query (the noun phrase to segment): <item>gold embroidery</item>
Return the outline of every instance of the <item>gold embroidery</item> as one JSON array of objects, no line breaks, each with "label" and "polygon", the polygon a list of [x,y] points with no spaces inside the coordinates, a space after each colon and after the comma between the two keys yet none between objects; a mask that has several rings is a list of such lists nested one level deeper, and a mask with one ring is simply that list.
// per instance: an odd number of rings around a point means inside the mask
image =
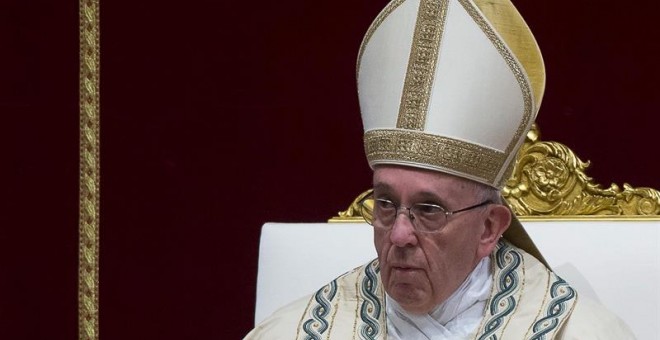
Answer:
[{"label": "gold embroidery", "polygon": [[365,133],[364,138],[366,155],[369,162],[384,160],[396,160],[405,162],[426,164],[440,168],[449,169],[470,175],[491,184],[505,161],[505,155],[501,152],[466,142],[416,131],[394,130],[373,130]]},{"label": "gold embroidery", "polygon": [[314,301],[314,296],[312,295],[308,301],[307,305],[304,312],[301,316],[298,325],[296,333],[295,339],[300,339],[300,331],[302,330],[303,326],[303,322],[308,314],[312,314],[310,312],[309,313],[312,302]]},{"label": "gold embroidery", "polygon": [[99,0],[79,0],[79,37],[80,49],[79,54],[80,60],[79,81],[80,141],[79,227],[78,331],[79,339],[98,339],[99,335],[98,323],[99,307],[98,291],[99,253],[99,206],[100,145],[99,79],[100,75],[99,68],[100,51],[99,46]]},{"label": "gold embroidery", "polygon": [[[543,310],[547,303],[547,301],[550,296],[549,291],[550,291],[551,281],[551,275],[547,275],[546,286],[546,288],[543,296],[543,300],[537,312],[536,316],[533,320],[539,320],[543,311]],[[531,322],[527,332],[523,338],[528,339],[530,334],[532,334],[533,327],[535,322]]]},{"label": "gold embroidery", "polygon": [[361,297],[359,293],[361,291],[360,288],[360,283],[362,280],[361,274],[362,276],[363,272],[364,271],[359,271],[357,276],[357,280],[355,282],[355,298],[356,306],[355,310],[353,330],[352,335],[353,333],[353,339],[356,339],[358,336],[357,328],[358,320],[361,320],[359,312],[360,306],[362,302],[361,301]]},{"label": "gold embroidery", "polygon": [[331,334],[332,334],[333,327],[335,318],[337,313],[339,309],[339,302],[341,301],[342,297],[343,285],[338,285],[337,290],[337,295],[336,295],[334,304],[330,304],[334,310],[330,318],[328,332],[327,338],[330,339],[332,338]]},{"label": "gold embroidery", "polygon": [[425,124],[429,101],[438,58],[440,42],[444,28],[448,4],[448,0],[421,0],[418,12],[405,81],[400,104],[397,128],[416,130],[422,130]]}]

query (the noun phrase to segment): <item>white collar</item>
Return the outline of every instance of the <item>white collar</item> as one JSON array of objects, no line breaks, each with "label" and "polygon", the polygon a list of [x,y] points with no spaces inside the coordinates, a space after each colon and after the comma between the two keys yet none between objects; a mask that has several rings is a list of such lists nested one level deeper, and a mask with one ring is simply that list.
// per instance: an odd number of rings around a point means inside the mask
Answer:
[{"label": "white collar", "polygon": [[396,301],[386,294],[386,304],[388,331],[389,336],[393,339],[404,339],[408,340],[419,339],[457,339],[468,338],[477,328],[483,316],[484,309],[491,290],[492,282],[492,274],[490,270],[490,257],[486,256],[480,261],[472,272],[456,291],[446,300],[437,306],[431,313],[424,315],[416,315],[406,312]]}]

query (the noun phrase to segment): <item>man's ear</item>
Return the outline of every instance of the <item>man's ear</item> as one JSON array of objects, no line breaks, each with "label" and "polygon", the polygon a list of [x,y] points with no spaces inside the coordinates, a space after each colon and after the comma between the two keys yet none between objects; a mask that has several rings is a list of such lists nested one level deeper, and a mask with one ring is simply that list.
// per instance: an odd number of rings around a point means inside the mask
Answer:
[{"label": "man's ear", "polygon": [[484,223],[484,227],[479,242],[479,256],[482,257],[489,255],[493,250],[497,244],[501,236],[507,229],[511,223],[512,215],[511,211],[506,206],[498,204],[493,204],[488,206],[488,211]]}]

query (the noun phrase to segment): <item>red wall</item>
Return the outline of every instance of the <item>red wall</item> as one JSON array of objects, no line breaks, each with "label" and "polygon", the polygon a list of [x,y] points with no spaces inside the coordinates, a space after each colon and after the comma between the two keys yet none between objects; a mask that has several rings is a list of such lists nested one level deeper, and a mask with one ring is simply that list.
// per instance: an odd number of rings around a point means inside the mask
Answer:
[{"label": "red wall", "polygon": [[57,2],[10,0],[0,2],[0,339],[75,339],[77,332],[77,293],[78,139],[78,44],[77,3],[70,1]]},{"label": "red wall", "polygon": [[[100,335],[108,339],[239,339],[252,327],[259,229],[266,221],[323,221],[344,207],[370,183],[370,171],[364,159],[355,82],[355,59],[363,34],[386,1],[290,1],[270,2],[206,1],[194,2],[105,0],[101,2],[101,115],[102,119]],[[1,174],[5,181],[0,227],[0,339],[76,338],[77,330],[77,295],[78,37],[77,1],[66,1],[56,6],[43,1],[9,0],[0,4],[0,109],[3,119]],[[654,159],[657,142],[658,38],[655,2],[645,1],[627,5],[612,0],[539,2],[519,0],[515,2],[534,31],[547,63],[547,90],[538,120],[544,140],[562,141],[593,165],[587,173],[606,186],[612,183],[660,188]]]}]

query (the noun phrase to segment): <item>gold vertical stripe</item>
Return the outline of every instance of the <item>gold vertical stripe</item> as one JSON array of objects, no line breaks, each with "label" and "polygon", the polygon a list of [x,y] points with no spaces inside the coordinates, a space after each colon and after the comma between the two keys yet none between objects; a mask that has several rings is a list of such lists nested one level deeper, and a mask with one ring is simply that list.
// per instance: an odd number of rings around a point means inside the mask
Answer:
[{"label": "gold vertical stripe", "polygon": [[99,0],[79,0],[79,55],[80,59],[79,90],[80,136],[79,143],[80,171],[79,194],[79,266],[78,289],[78,329],[79,339],[98,339],[99,335],[98,321],[99,309],[98,289],[99,281],[99,208],[100,140],[99,79],[100,75],[99,68],[100,53],[99,48]]},{"label": "gold vertical stripe", "polygon": [[424,128],[429,101],[433,83],[439,51],[440,42],[444,27],[448,4],[448,0],[421,0],[418,13],[408,65],[398,116],[397,127],[405,129],[420,130]]}]

